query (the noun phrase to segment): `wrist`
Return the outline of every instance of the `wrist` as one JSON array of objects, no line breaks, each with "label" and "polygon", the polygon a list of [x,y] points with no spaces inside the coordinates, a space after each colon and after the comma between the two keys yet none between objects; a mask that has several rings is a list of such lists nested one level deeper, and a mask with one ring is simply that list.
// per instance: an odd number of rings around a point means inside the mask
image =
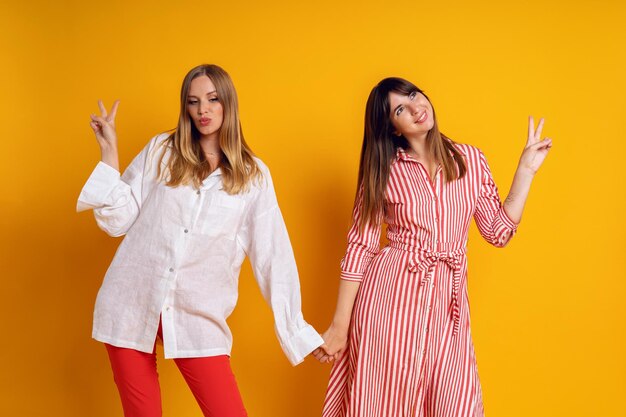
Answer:
[{"label": "wrist", "polygon": [[536,172],[529,167],[523,166],[525,165],[519,164],[515,174],[516,178],[517,177],[520,179],[528,181],[532,181],[536,173]]},{"label": "wrist", "polygon": [[119,160],[118,155],[116,150],[111,150],[105,151],[103,150],[101,154],[101,161],[119,171]]},{"label": "wrist", "polygon": [[334,331],[340,332],[343,333],[347,333],[349,328],[350,320],[346,320],[341,318],[335,318],[332,322],[330,328]]}]

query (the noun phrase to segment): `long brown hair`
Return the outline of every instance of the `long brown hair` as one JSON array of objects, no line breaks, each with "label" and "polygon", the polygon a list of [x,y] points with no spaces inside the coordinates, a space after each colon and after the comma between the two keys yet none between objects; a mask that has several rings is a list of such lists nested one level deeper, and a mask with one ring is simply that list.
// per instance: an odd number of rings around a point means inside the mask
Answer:
[{"label": "long brown hair", "polygon": [[[415,92],[423,94],[430,101],[423,91],[405,79],[393,77],[382,79],[372,90],[366,103],[364,137],[362,146],[358,179],[357,197],[362,187],[362,205],[359,226],[362,231],[368,223],[375,224],[383,208],[386,187],[388,182],[391,164],[396,155],[398,148],[409,149],[409,144],[406,138],[394,134],[394,128],[390,119],[390,112],[389,93],[394,92],[407,96]],[[433,107],[434,125],[427,135],[427,148],[431,158],[442,166],[444,180],[448,182],[463,177],[467,169],[463,158],[451,139],[440,133]]]},{"label": "long brown hair", "polygon": [[[230,76],[220,66],[203,64],[191,69],[184,78],[181,89],[180,100],[180,112],[177,127],[164,143],[170,150],[170,156],[166,164],[168,177],[166,181],[167,186],[190,185],[199,188],[203,180],[210,174],[210,166],[203,153],[199,142],[200,134],[189,116],[187,109],[188,94],[192,80],[204,75],[210,78],[216,89],[217,97],[223,108],[223,121],[219,133],[219,144],[222,155],[220,165],[224,190],[230,194],[236,194],[246,190],[250,181],[261,177],[261,172],[253,157],[254,155],[244,138],[239,118],[237,94]],[[161,177],[161,163],[157,170]],[[161,156],[161,162],[165,154],[165,150]]]}]

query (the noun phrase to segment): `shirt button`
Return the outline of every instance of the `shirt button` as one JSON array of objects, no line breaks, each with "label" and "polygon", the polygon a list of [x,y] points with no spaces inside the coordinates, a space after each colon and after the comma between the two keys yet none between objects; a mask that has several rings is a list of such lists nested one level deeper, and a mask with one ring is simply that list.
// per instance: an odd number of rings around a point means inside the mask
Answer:
[{"label": "shirt button", "polygon": [[429,329],[427,327],[425,330],[425,333],[428,333]]},{"label": "shirt button", "polygon": [[202,194],[201,193],[200,190],[197,190],[196,193],[198,195]]},{"label": "shirt button", "polygon": [[168,307],[170,306],[166,307],[166,311],[170,311],[170,307]]},{"label": "shirt button", "polygon": [[169,268],[169,272],[174,272],[174,268]]},{"label": "shirt button", "polygon": [[188,233],[188,229],[184,229],[184,233]]}]

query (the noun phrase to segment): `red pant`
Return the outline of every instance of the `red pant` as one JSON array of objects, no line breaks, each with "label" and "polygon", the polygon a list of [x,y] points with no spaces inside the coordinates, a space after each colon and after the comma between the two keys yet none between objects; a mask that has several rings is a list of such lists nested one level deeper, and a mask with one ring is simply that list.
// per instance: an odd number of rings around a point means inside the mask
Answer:
[{"label": "red pant", "polygon": [[[125,417],[162,417],[161,398],[156,363],[156,349],[151,353],[140,352],[132,349],[120,348],[105,343],[111,364],[115,381],[121,398]],[[181,372],[198,403],[205,417],[243,417],[247,416],[227,355],[211,357],[174,359],[176,364]],[[159,336],[161,337],[161,329],[159,325]]]}]

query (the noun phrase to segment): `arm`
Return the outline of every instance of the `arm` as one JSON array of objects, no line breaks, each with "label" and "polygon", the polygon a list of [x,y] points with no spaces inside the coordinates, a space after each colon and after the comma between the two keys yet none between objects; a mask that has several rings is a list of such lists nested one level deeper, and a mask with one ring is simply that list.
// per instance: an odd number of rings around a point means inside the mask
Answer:
[{"label": "arm", "polygon": [[301,310],[300,284],[295,259],[285,224],[277,202],[270,174],[267,169],[262,169],[264,178],[257,197],[251,204],[247,218],[238,235],[237,240],[249,257],[257,282],[264,297],[272,309],[275,322],[275,330],[282,348],[292,365],[296,365],[302,362],[306,356],[324,342],[315,329],[304,320]]},{"label": "arm", "polygon": [[537,131],[534,130],[534,124],[532,116],[529,120],[529,139],[520,159],[509,194],[505,202],[501,204],[497,188],[484,155],[480,153],[480,160],[482,176],[480,192],[474,215],[479,231],[486,241],[497,247],[503,247],[508,243],[514,234],[521,219],[526,200],[535,174],[543,162],[552,144],[550,139],[539,140],[543,123],[543,118],[540,122]]},{"label": "arm", "polygon": [[520,222],[526,201],[529,193],[532,180],[545,159],[552,146],[552,140],[548,138],[540,140],[544,122],[544,118],[540,119],[536,132],[534,128],[534,120],[530,116],[529,121],[528,138],[526,146],[522,154],[508,195],[504,203],[504,209],[511,220],[516,223]]},{"label": "arm", "polygon": [[319,349],[314,352],[314,356],[322,362],[329,362],[339,357],[347,349],[348,332],[355,300],[364,274],[373,258],[380,249],[380,239],[382,214],[379,215],[375,225],[369,224],[361,231],[359,226],[363,196],[362,186],[358,193],[353,211],[353,223],[348,234],[348,246],[346,254],[341,263],[341,278],[339,286],[337,304],[333,320],[327,331],[322,335],[325,342],[323,349]]},{"label": "arm", "polygon": [[100,147],[102,157],[81,191],[77,204],[77,212],[93,209],[98,226],[112,236],[119,236],[125,234],[137,217],[141,203],[142,180],[146,159],[149,153],[150,144],[133,160],[122,176],[120,177],[117,147],[117,140],[114,121],[119,101],[116,101],[109,115],[100,100],[99,102],[102,117],[92,115],[91,126],[95,134]]}]

